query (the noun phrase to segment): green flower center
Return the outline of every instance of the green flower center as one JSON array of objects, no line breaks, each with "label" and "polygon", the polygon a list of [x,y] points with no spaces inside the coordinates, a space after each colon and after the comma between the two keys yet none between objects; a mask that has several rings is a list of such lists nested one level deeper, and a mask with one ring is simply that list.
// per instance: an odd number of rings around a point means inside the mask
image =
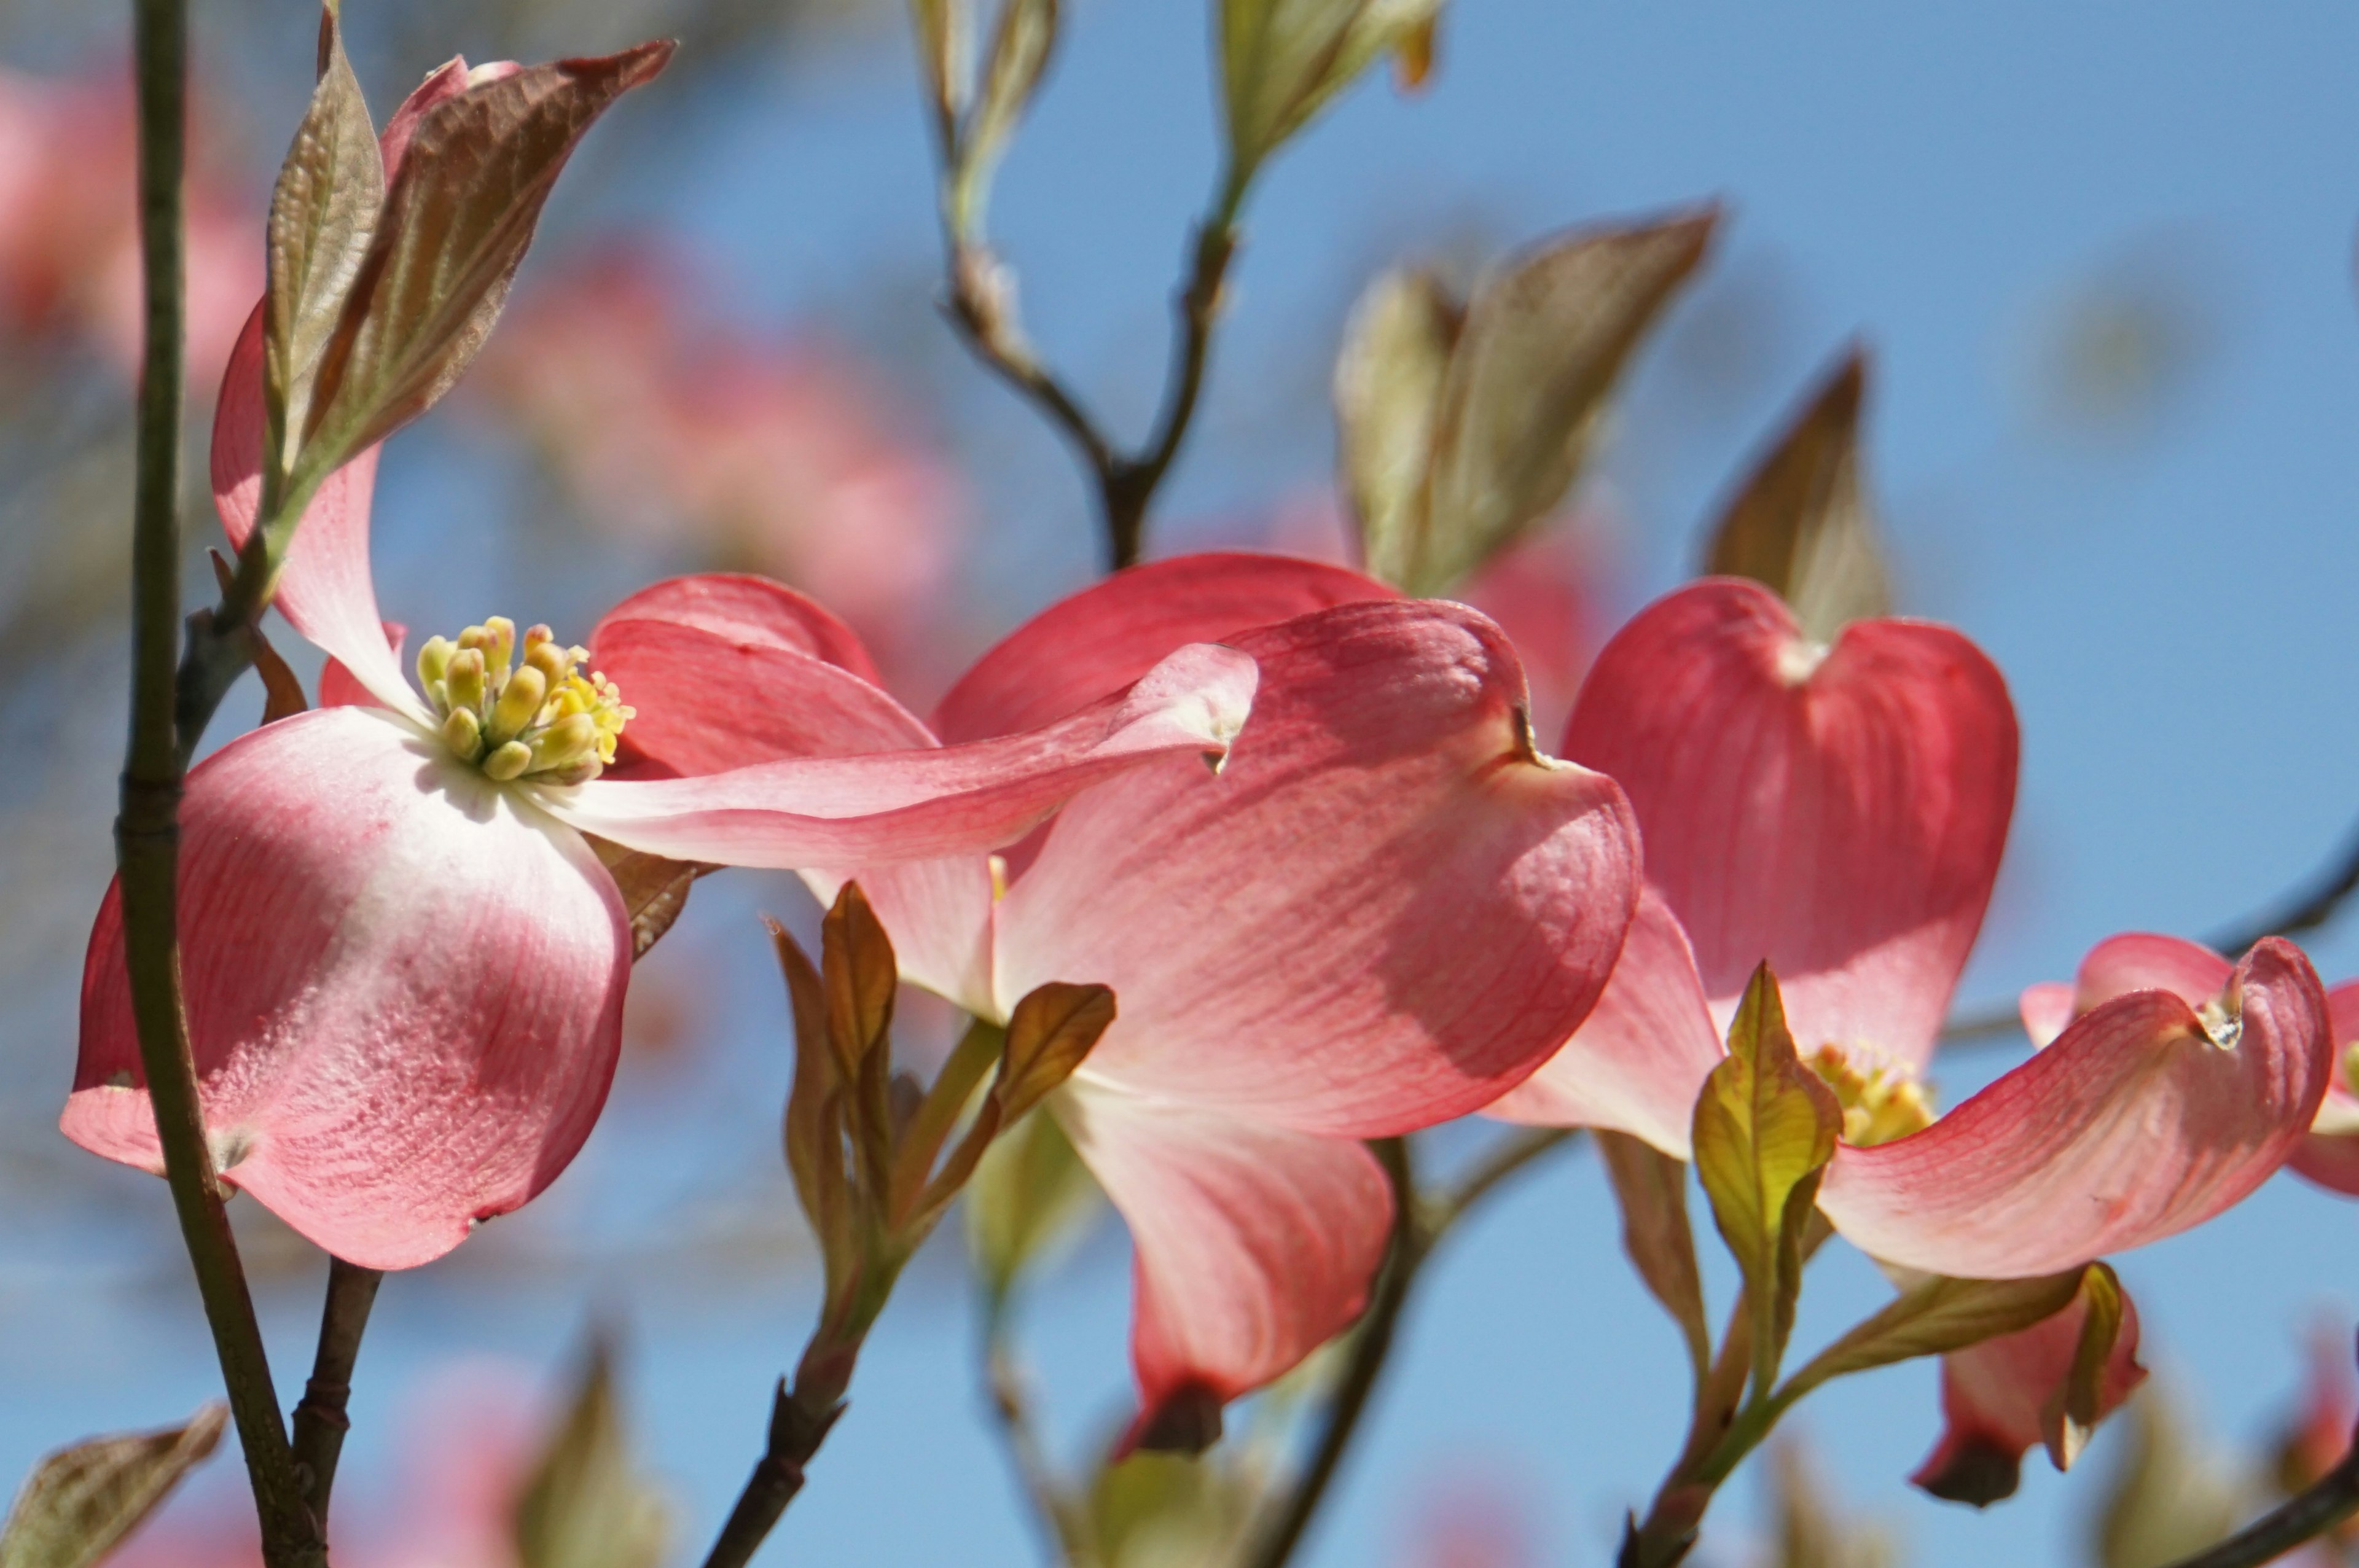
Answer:
[{"label": "green flower center", "polygon": [[593,779],[614,760],[617,738],[636,710],[623,703],[614,684],[596,672],[581,673],[587,650],[558,644],[547,625],[534,625],[524,632],[520,662],[514,622],[496,616],[463,631],[456,641],[436,635],[419,650],[417,665],[420,687],[440,721],[441,738],[454,755],[497,781],[523,780],[569,785]]}]

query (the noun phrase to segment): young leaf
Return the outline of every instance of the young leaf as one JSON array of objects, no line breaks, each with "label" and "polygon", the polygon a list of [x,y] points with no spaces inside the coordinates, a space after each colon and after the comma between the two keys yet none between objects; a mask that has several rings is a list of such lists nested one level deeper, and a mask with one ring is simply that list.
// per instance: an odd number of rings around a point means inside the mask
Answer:
[{"label": "young leaf", "polygon": [[2052,1396],[2042,1414],[2043,1435],[2050,1456],[2059,1470],[2070,1469],[2104,1414],[2108,1375],[2125,1323],[2125,1308],[2117,1277],[2109,1265],[2101,1262],[2089,1265],[2083,1273],[2079,1294],[2086,1308],[2069,1377]]},{"label": "young leaf", "polygon": [[1594,1134],[1622,1213],[1624,1248],[1647,1287],[1680,1327],[1699,1379],[1708,1370],[1712,1356],[1711,1337],[1686,1203],[1687,1166],[1633,1136],[1602,1130]]},{"label": "young leaf", "polygon": [[567,1414],[537,1463],[515,1512],[514,1529],[518,1568],[658,1568],[665,1554],[670,1522],[663,1497],[631,1464],[625,1433],[614,1390],[608,1351],[594,1344]]},{"label": "young leaf", "polygon": [[344,51],[336,16],[331,10],[321,16],[322,70],[310,103],[279,172],[270,205],[266,231],[267,290],[265,326],[266,467],[272,481],[283,480],[292,460],[288,435],[304,429],[313,373],[377,227],[385,195],[385,175],[376,136],[362,91]]},{"label": "young leaf", "polygon": [[1404,269],[1386,273],[1368,287],[1354,308],[1337,362],[1333,386],[1343,488],[1358,521],[1365,567],[1371,575],[1400,586],[1415,573],[1417,550],[1423,535],[1424,502],[1444,378],[1463,321],[1462,310],[1439,278],[1426,271]]},{"label": "young leaf", "polygon": [[897,957],[889,937],[856,882],[845,882],[823,922],[821,969],[825,989],[829,1040],[845,1080],[856,1082],[870,1054],[886,1045],[898,979]]},{"label": "young leaf", "polygon": [[968,37],[973,0],[912,0],[913,28],[936,122],[942,134],[944,158],[953,156],[957,127],[965,112],[968,73]]},{"label": "young leaf", "polygon": [[835,1204],[840,1195],[842,1158],[839,1130],[830,1110],[842,1095],[834,1054],[829,1043],[823,981],[791,935],[775,920],[766,922],[788,990],[795,1032],[795,1070],[784,1121],[784,1140],[788,1162],[800,1206],[823,1248],[832,1254],[848,1234]]},{"label": "young leaf", "polygon": [[1861,471],[1857,436],[1866,373],[1864,355],[1854,348],[1782,433],[1723,512],[1708,548],[1706,571],[1761,581],[1788,600],[1810,639],[1828,643],[1849,621],[1889,614],[1892,597]]},{"label": "young leaf", "polygon": [[1824,1167],[1833,1154],[1843,1118],[1833,1092],[1800,1061],[1785,1021],[1776,980],[1765,963],[1753,975],[1730,1028],[1728,1058],[1711,1073],[1696,1108],[1693,1123],[1694,1166],[1712,1204],[1718,1229],[1739,1266],[1753,1314],[1755,1386],[1767,1391],[1792,1327],[1809,1222]]},{"label": "young leaf", "polygon": [[966,1222],[970,1249],[984,1287],[993,1300],[1006,1296],[1024,1271],[1046,1260],[1078,1235],[1101,1208],[1101,1192],[1054,1117],[1043,1110],[1026,1117],[993,1142],[981,1160],[966,1191]]},{"label": "young leaf", "polygon": [[388,195],[384,215],[323,351],[295,467],[299,490],[424,412],[455,383],[488,335],[552,186],[574,146],[600,115],[625,92],[656,76],[672,56],[670,42],[653,42],[608,57],[538,65],[475,86],[431,109],[421,120]]},{"label": "young leaf", "polygon": [[1440,12],[1442,0],[1221,0],[1221,49],[1233,178],[1244,178],[1377,57],[1405,47],[1416,49],[1416,37]]},{"label": "young leaf", "polygon": [[226,1425],[226,1406],[216,1402],[203,1407],[183,1426],[143,1433],[92,1439],[49,1454],[34,1470],[20,1491],[0,1533],[0,1568],[83,1568],[99,1563],[159,1504],[182,1476],[213,1451]]},{"label": "young leaf", "polygon": [[973,237],[981,225],[983,203],[1006,144],[1038,85],[1058,37],[1060,21],[1058,0],[1005,0],[984,70],[980,99],[961,133],[952,178],[952,230],[962,237]]},{"label": "young leaf", "polygon": [[1115,993],[1104,986],[1049,982],[1021,999],[1009,1017],[1006,1044],[994,1091],[1003,1125],[1010,1125],[1064,1083],[1116,1017]]},{"label": "young leaf", "polygon": [[1973,1281],[1926,1275],[1911,1281],[1892,1303],[1843,1335],[1791,1378],[1777,1397],[1787,1404],[1835,1378],[1913,1358],[1946,1354],[2031,1326],[2069,1307],[2081,1290],[2082,1271],[2076,1269],[2055,1275],[2019,1281]]},{"label": "young leaf", "polygon": [[1468,310],[1443,388],[1419,537],[1401,585],[1415,594],[1443,592],[1560,503],[1584,462],[1609,392],[1631,352],[1704,254],[1717,215],[1708,209],[1665,222],[1575,232],[1548,242],[1519,257],[1478,290]]}]

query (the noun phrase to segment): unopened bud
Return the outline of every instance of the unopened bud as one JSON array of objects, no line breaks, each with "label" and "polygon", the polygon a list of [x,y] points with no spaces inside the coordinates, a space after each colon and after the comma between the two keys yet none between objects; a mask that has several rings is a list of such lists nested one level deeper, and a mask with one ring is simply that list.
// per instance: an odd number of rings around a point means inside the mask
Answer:
[{"label": "unopened bud", "polygon": [[481,765],[484,773],[495,781],[506,782],[522,776],[532,764],[533,750],[521,741],[510,741],[498,747],[484,758]]},{"label": "unopened bud", "polygon": [[446,700],[453,710],[481,708],[485,696],[485,661],[481,648],[465,646],[462,642],[462,647],[448,662],[444,677]]},{"label": "unopened bud", "polygon": [[473,761],[480,750],[482,738],[480,722],[474,710],[471,708],[460,707],[452,709],[444,720],[442,733],[446,744],[454,754],[464,760]]},{"label": "unopened bud", "polygon": [[457,651],[456,645],[448,639],[438,635],[429,639],[419,651],[417,662],[417,671],[421,687],[431,697],[443,680],[451,658]]},{"label": "unopened bud", "polygon": [[495,743],[507,741],[521,733],[531,723],[545,699],[547,684],[541,672],[528,664],[511,674],[494,708],[486,731]]},{"label": "unopened bud", "polygon": [[511,619],[502,616],[492,616],[483,625],[490,640],[484,649],[488,669],[505,671],[511,665],[516,643],[516,626]]}]

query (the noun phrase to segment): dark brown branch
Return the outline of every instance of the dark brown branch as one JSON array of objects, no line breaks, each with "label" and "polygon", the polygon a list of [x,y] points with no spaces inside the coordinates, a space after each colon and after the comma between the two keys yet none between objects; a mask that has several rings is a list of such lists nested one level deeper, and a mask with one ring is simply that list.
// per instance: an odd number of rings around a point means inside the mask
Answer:
[{"label": "dark brown branch", "polygon": [[2173,1564],[2169,1568],[2251,1568],[2272,1561],[2312,1541],[2359,1512],[2359,1433],[2354,1433],[2354,1449],[2319,1481],[2226,1540]]},{"label": "dark brown branch", "polygon": [[846,1407],[839,1399],[815,1410],[800,1400],[783,1378],[777,1386],[766,1447],[705,1561],[705,1568],[745,1568],[803,1486],[807,1466]]},{"label": "dark brown branch", "polygon": [[341,1447],[351,1425],[347,1412],[353,1368],[383,1272],[332,1258],[313,1372],[293,1415],[293,1448],[297,1473],[311,1513],[324,1531]]}]

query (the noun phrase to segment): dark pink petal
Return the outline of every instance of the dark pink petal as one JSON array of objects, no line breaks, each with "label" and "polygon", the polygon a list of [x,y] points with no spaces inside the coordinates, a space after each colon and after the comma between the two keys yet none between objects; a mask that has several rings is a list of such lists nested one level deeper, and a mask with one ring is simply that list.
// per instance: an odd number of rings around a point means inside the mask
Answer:
[{"label": "dark pink petal", "polygon": [[1251,708],[1256,676],[1252,658],[1229,649],[1201,643],[1177,651],[1133,687],[1043,730],[969,745],[779,760],[710,775],[645,780],[605,780],[541,793],[551,812],[581,829],[637,849],[684,860],[792,869],[859,867],[976,853],[1018,838],[1089,784],[1169,756],[1203,773],[1202,756],[1223,751]]},{"label": "dark pink petal", "polygon": [[1136,679],[1173,648],[1193,642],[1227,642],[1239,633],[1343,603],[1398,598],[1392,588],[1339,567],[1282,556],[1222,552],[1193,555],[1129,568],[1049,607],[984,654],[945,697],[935,714],[934,730],[948,742],[969,741],[1038,728]]},{"label": "dark pink petal", "polygon": [[1712,579],[1679,590],[1642,611],[1599,654],[1568,727],[1566,754],[1614,778],[1627,793],[1646,839],[1646,872],[1689,935],[1715,1017],[1723,1026],[1754,968],[1766,959],[1777,975],[1797,1041],[1807,1053],[1826,1043],[1865,1047],[1920,1067],[1930,1053],[1995,877],[2014,798],[2017,748],[2016,719],[2000,674],[1967,639],[1948,628],[1892,619],[1853,622],[1828,651],[1807,642],[1781,600],[1754,583]]},{"label": "dark pink petal", "polygon": [[2064,1032],[2075,1014],[2073,987],[2066,982],[2042,981],[2025,988],[2018,998],[2018,1009],[2024,1030],[2035,1049],[2045,1047]]},{"label": "dark pink petal", "polygon": [[1680,1160],[1690,1159],[1692,1111],[1704,1081],[1726,1053],[1711,1017],[1686,937],[1656,892],[1644,891],[1621,954],[1597,1006],[1567,1044],[1530,1078],[1487,1108],[1486,1114],[1506,1120],[1541,1126],[1602,1128],[1631,1133]]},{"label": "dark pink petal", "polygon": [[[2061,1427],[2049,1418],[2049,1406],[2060,1402],[2071,1371],[2086,1312],[2086,1302],[2077,1299],[2065,1310],[2026,1330],[1995,1338],[1943,1357],[1941,1392],[1944,1430],[1934,1450],[1911,1477],[1912,1483],[1940,1498],[1984,1506],[2014,1494],[2024,1453],[2045,1443],[2058,1470],[2067,1469],[2074,1456],[2056,1446]],[[2146,1371],[2136,1359],[2140,1331],[2135,1303],[2124,1293],[2124,1318],[2099,1390],[2098,1422],[2114,1412],[2146,1379]]]},{"label": "dark pink petal", "polygon": [[1478,1109],[1525,1077],[1587,1017],[1614,964],[1637,898],[1636,843],[1626,806],[1610,780],[1530,752],[1518,717],[1524,685],[1513,651],[1488,620],[1458,604],[1397,601],[1343,605],[1234,639],[1263,668],[1253,716],[1217,779],[1190,761],[1169,762],[1073,802],[998,907],[1000,995],[1014,998],[1049,979],[1105,983],[1116,989],[1121,1012],[1090,1058],[1093,1075],[1134,1089],[1327,1135],[1378,1137]]},{"label": "dark pink petal", "polygon": [[594,654],[605,658],[607,628],[633,620],[657,621],[708,632],[736,644],[774,647],[815,657],[847,671],[876,687],[884,683],[857,633],[813,600],[770,579],[748,574],[703,573],[669,579],[640,590],[613,608],[590,640]]},{"label": "dark pink petal", "polygon": [[[580,837],[375,710],[333,707],[297,716],[235,740],[191,773],[183,814],[180,902],[189,1015],[209,1132],[227,1178],[335,1256],[375,1268],[413,1267],[450,1250],[476,1219],[514,1210],[556,1178],[580,1147],[603,1105],[614,1065],[632,946],[615,888]],[[129,1012],[117,898],[111,890],[92,935],[84,979],[81,1057],[62,1127],[78,1143],[111,1158],[155,1170],[159,1157]]]},{"label": "dark pink petal", "polygon": [[2327,992],[2335,1053],[2335,1069],[2325,1098],[2312,1124],[2312,1135],[2303,1141],[2288,1162],[2299,1174],[2331,1190],[2359,1196],[2359,1094],[2353,1093],[2350,1065],[2354,1047],[2359,1045],[2359,981],[2346,981]]},{"label": "dark pink petal", "polygon": [[782,759],[932,748],[937,741],[921,722],[869,681],[823,658],[771,642],[749,640],[690,622],[611,616],[597,628],[592,663],[636,712],[623,731],[614,777],[645,779],[707,774]]},{"label": "dark pink petal", "polygon": [[2163,989],[2197,1007],[2219,994],[2228,982],[2234,968],[2231,961],[2199,943],[2152,933],[2129,933],[2107,938],[2092,948],[2078,969],[2073,987],[2073,1013],[2083,1013],[2114,998],[2142,989]]},{"label": "dark pink petal", "polygon": [[2047,1274],[2177,1233],[2231,1207],[2284,1162],[2310,1127],[2331,1076],[2332,1046],[2325,994],[2308,961],[2292,945],[2273,937],[2259,944],[2233,974],[2229,994],[2236,1024],[2221,1028],[2230,1045],[2215,1044],[2194,1010],[2174,994],[2147,989],[2115,998],[2078,1019],[2060,1038],[1922,1131],[1871,1149],[1840,1146],[1820,1193],[1820,1206],[1855,1246],[1889,1263],[1959,1277],[1998,1279]]},{"label": "dark pink petal", "polygon": [[[380,705],[422,719],[425,713],[384,639],[369,564],[369,518],[378,449],[371,447],[332,475],[319,488],[290,546],[273,602],[298,633],[338,660]],[[212,436],[212,473],[216,506],[233,547],[242,547],[254,526],[259,503],[266,418],[263,394],[262,312],[258,305],[234,349],[223,383]]]},{"label": "dark pink petal", "polygon": [[1087,1069],[1052,1103],[1060,1121],[1129,1227],[1136,1249],[1133,1351],[1143,1408],[1149,1419],[1176,1395],[1199,1392],[1223,1403],[1281,1377],[1358,1315],[1386,1247],[1393,1212],[1389,1184],[1374,1158],[1356,1141],[1308,1135],[1114,1089],[1087,1078]]}]

